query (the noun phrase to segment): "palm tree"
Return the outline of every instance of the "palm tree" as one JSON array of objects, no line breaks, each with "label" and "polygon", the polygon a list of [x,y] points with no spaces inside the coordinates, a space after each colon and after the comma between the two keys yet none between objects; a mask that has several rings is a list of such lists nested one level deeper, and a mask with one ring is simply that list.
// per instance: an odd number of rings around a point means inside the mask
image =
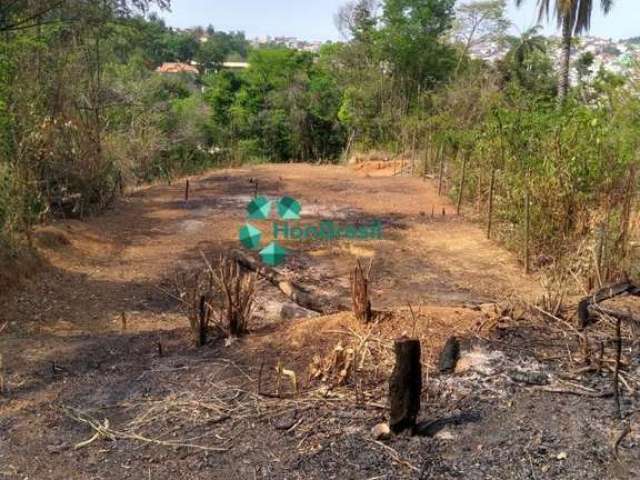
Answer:
[{"label": "palm tree", "polygon": [[507,38],[507,42],[511,47],[506,57],[512,64],[515,69],[516,75],[521,84],[524,84],[524,73],[526,60],[536,52],[546,53],[547,41],[545,37],[540,34],[541,28],[539,24],[522,33],[519,37],[513,37]]},{"label": "palm tree", "polygon": [[537,25],[532,27],[521,34],[520,37],[516,37],[508,40],[512,48],[514,60],[518,65],[522,65],[527,56],[536,51],[542,52],[546,52],[546,38],[542,35],[540,33],[542,27]]},{"label": "palm tree", "polygon": [[[558,27],[562,27],[562,61],[560,73],[560,78],[558,90],[558,95],[560,102],[564,102],[569,86],[569,82],[571,47],[571,43],[572,37],[590,29],[591,17],[593,10],[594,0],[552,0],[537,0],[539,15],[540,20],[544,17],[548,18],[553,6],[553,10],[558,23]],[[605,14],[609,12],[613,5],[613,0],[600,0],[600,4],[602,9]],[[517,7],[521,6],[525,0],[515,0]]]}]

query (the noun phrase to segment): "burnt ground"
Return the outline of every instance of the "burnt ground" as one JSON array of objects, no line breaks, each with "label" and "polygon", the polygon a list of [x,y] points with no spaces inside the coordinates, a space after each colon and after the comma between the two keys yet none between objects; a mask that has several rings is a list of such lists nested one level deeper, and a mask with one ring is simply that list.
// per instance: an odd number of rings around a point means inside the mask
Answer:
[{"label": "burnt ground", "polygon": [[[593,343],[605,339],[605,368],[585,372],[585,353],[567,325],[536,316],[520,302],[541,295],[536,276],[525,277],[515,257],[484,238],[481,229],[453,215],[450,203],[436,195],[431,184],[418,179],[385,177],[380,170],[278,165],[218,172],[192,179],[191,201],[183,202],[183,184],[150,187],[133,193],[105,215],[85,222],[64,221],[42,228],[35,236],[43,262],[42,271],[1,295],[0,323],[10,322],[0,341],[7,391],[0,399],[0,478],[58,479],[265,478],[282,479],[373,478],[567,479],[638,478],[640,472],[638,423],[640,366],[636,349],[626,342],[622,407],[632,432],[621,441],[616,459],[611,445],[622,423],[614,419],[608,359],[612,358],[611,325],[596,325],[588,332]],[[255,187],[248,179],[258,179],[260,192],[274,197],[288,194],[302,201],[304,219],[384,220],[386,233],[382,241],[290,244],[293,254],[281,271],[311,289],[347,304],[349,270],[356,258],[373,259],[373,304],[381,313],[371,325],[359,325],[347,312],[323,317],[282,319],[281,306],[289,301],[271,286],[261,282],[251,334],[226,346],[221,338],[200,349],[193,347],[186,320],[176,301],[166,294],[177,271],[197,266],[202,251],[212,256],[235,245],[244,207]],[[392,365],[391,340],[406,331],[421,338],[423,351],[422,435],[401,435],[382,442],[374,440],[369,430],[386,417],[386,380]],[[436,367],[438,351],[451,334],[463,339],[463,356],[455,373],[438,375]],[[341,379],[335,346],[354,351],[348,374]],[[277,378],[276,365],[295,372],[299,391],[294,390],[288,377]],[[311,378],[318,359],[322,366],[320,374]],[[128,319],[126,331],[120,328],[123,311]]]}]

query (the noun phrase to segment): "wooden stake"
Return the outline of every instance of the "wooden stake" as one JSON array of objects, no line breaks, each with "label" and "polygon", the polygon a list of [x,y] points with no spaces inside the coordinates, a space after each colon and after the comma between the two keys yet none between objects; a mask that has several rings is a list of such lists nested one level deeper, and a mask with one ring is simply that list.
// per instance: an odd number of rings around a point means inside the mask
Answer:
[{"label": "wooden stake", "polygon": [[443,152],[444,146],[442,145],[441,144],[438,155],[439,159],[439,170],[438,191],[438,195],[440,196],[442,192],[443,177],[444,163],[444,150]]},{"label": "wooden stake", "polygon": [[530,273],[529,245],[530,223],[530,199],[529,193],[528,176],[527,179],[527,183],[525,191],[525,239],[524,254],[525,272],[526,274]]},{"label": "wooden stake", "polygon": [[5,388],[4,382],[3,367],[3,358],[1,353],[0,355],[0,394],[4,394]]},{"label": "wooden stake", "polygon": [[633,198],[635,191],[636,167],[632,164],[629,168],[629,174],[627,184],[625,190],[624,197],[620,219],[620,225],[619,229],[620,233],[616,242],[619,252],[623,258],[627,256],[628,245],[628,235]]},{"label": "wooden stake", "polygon": [[467,163],[472,152],[468,149],[464,156],[460,181],[459,188],[457,204],[457,215],[460,215],[463,192],[466,173]]},{"label": "wooden stake", "polygon": [[620,401],[619,388],[619,371],[620,367],[622,346],[621,331],[621,319],[618,317],[616,317],[616,353],[614,370],[613,383],[613,387],[614,397],[616,412],[617,417],[621,420],[623,419]]},{"label": "wooden stake", "polygon": [[493,206],[493,199],[495,180],[495,168],[492,168],[490,183],[489,195],[488,208],[488,218],[487,235],[487,239],[491,238]]},{"label": "wooden stake", "polygon": [[198,329],[196,342],[196,346],[201,347],[206,345],[210,312],[209,306],[205,294],[200,297],[199,309],[198,322]]},{"label": "wooden stake", "polygon": [[408,429],[414,430],[420,407],[420,399],[422,387],[421,352],[420,340],[404,337],[400,337],[394,341],[395,363],[389,382],[390,419],[389,424],[392,431],[398,433]]},{"label": "wooden stake", "polygon": [[189,200],[190,186],[189,179],[186,180],[185,189],[185,202],[188,202]]},{"label": "wooden stake", "polygon": [[428,173],[430,164],[431,164],[432,146],[430,140],[425,151],[423,167],[423,180],[426,180],[426,177]]},{"label": "wooden stake", "polygon": [[122,331],[126,331],[127,329],[127,319],[126,314],[127,313],[123,312],[121,314],[121,323]]}]

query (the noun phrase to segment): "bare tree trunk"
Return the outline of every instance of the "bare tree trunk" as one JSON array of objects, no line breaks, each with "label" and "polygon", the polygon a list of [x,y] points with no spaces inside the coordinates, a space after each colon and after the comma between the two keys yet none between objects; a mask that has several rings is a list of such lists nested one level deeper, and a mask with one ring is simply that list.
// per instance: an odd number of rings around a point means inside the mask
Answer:
[{"label": "bare tree trunk", "polygon": [[569,15],[568,15],[563,18],[562,33],[562,61],[560,69],[560,76],[558,88],[558,100],[560,104],[563,104],[566,98],[569,88],[570,63],[571,55],[572,27],[571,19]]},{"label": "bare tree trunk", "polygon": [[347,163],[349,162],[349,156],[351,152],[352,143],[356,134],[356,130],[354,129],[351,133],[348,140],[344,153],[344,162]]}]

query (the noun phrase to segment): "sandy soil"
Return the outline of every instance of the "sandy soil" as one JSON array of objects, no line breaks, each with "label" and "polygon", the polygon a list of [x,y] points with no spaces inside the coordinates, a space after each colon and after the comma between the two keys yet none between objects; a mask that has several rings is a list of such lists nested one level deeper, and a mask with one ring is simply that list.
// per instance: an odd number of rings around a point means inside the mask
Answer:
[{"label": "sandy soil", "polygon": [[[536,370],[555,380],[570,350],[577,348],[573,339],[552,326],[526,322],[516,312],[488,312],[485,304],[534,299],[542,293],[536,275],[524,276],[516,257],[485,238],[480,228],[454,215],[455,208],[426,180],[394,176],[391,168],[372,165],[347,167],[296,165],[271,165],[215,172],[190,179],[190,200],[184,202],[184,182],[147,187],[129,195],[106,214],[86,221],[60,221],[40,229],[34,237],[45,265],[39,274],[0,295],[0,323],[10,322],[0,341],[8,393],[0,399],[0,478],[43,479],[204,478],[636,478],[639,438],[634,432],[623,441],[619,461],[613,461],[607,446],[613,427],[608,400],[581,395],[550,394],[519,383],[508,376],[512,369]],[[385,226],[382,240],[286,243],[293,253],[281,269],[289,277],[335,300],[335,307],[348,304],[349,272],[356,259],[373,260],[373,307],[381,312],[372,326],[357,325],[348,313],[305,319],[280,320],[279,307],[288,301],[269,285],[261,282],[253,333],[226,348],[220,340],[200,349],[192,347],[186,320],[175,300],[165,294],[177,272],[199,264],[202,251],[209,256],[238,246],[237,233],[245,218],[245,206],[254,194],[256,181],[259,193],[275,198],[288,194],[302,202],[304,223],[325,219],[357,223],[380,219]],[[393,337],[410,330],[422,339],[425,371],[422,421],[432,422],[428,436],[398,437],[385,444],[373,441],[368,430],[385,416],[385,384],[391,364],[390,347]],[[435,374],[436,356],[442,344],[452,333],[464,338],[466,351],[498,352],[499,365],[441,377]],[[366,354],[358,370],[340,386],[307,377],[314,355],[326,360],[338,343]],[[278,364],[296,372],[300,389],[297,393],[274,373]],[[103,426],[107,418],[111,431],[76,449],[96,432],[86,421]],[[590,380],[592,389],[601,391],[608,378],[605,374]],[[625,399],[625,409],[638,408],[637,395]],[[126,332],[121,329],[122,313],[128,318]]]}]

